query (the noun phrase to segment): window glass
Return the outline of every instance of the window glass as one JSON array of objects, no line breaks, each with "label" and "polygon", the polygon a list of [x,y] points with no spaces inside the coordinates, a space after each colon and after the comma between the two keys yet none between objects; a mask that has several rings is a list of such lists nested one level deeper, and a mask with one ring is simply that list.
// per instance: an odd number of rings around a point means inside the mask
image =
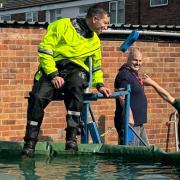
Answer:
[{"label": "window glass", "polygon": [[3,21],[11,21],[11,15],[2,15],[1,17],[0,15],[0,20]]},{"label": "window glass", "polygon": [[55,20],[57,20],[61,18],[61,9],[56,9],[55,12]]},{"label": "window glass", "polygon": [[61,9],[56,9],[55,11],[57,15],[60,15],[61,13]]},{"label": "window glass", "polygon": [[35,12],[33,14],[33,22],[37,22],[38,20],[38,14],[39,13]]},{"label": "window glass", "polygon": [[50,10],[50,22],[52,22],[56,20],[55,15],[55,10]]},{"label": "window glass", "polygon": [[117,23],[124,23],[125,19],[125,8],[124,1],[118,1],[118,5],[117,18]]},{"label": "window glass", "polygon": [[26,14],[26,21],[29,22],[37,22],[38,20],[38,12],[29,12],[27,13]]},{"label": "window glass", "polygon": [[124,0],[121,0],[117,1],[111,1],[109,4],[109,8],[110,20],[110,24],[118,24],[125,23],[125,2]]},{"label": "window glass", "polygon": [[150,0],[150,5],[151,7],[156,6],[161,6],[168,5],[168,0]]},{"label": "window glass", "polygon": [[110,2],[110,24],[116,24],[116,14],[117,8],[116,10],[117,4],[117,2]]},{"label": "window glass", "polygon": [[85,14],[86,14],[90,6],[86,5],[84,6],[80,6],[79,9],[79,13],[80,15]]}]

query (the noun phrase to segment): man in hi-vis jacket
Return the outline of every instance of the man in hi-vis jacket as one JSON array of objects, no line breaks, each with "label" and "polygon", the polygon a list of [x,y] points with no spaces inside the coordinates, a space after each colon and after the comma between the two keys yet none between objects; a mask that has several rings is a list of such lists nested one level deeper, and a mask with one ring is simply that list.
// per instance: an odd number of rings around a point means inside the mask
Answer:
[{"label": "man in hi-vis jacket", "polygon": [[26,133],[24,139],[25,143],[21,154],[30,157],[34,156],[35,146],[38,140],[38,136],[44,115],[44,110],[53,99],[55,93],[60,89],[64,94],[64,101],[67,112],[66,119],[67,124],[66,133],[66,144],[65,149],[76,151],[78,150],[77,141],[77,136],[79,133],[79,129],[82,124],[81,119],[84,97],[84,90],[87,88],[89,75],[88,57],[92,57],[92,85],[97,88],[98,91],[108,97],[110,94],[110,89],[105,87],[103,83],[103,73],[101,69],[101,48],[99,36],[97,35],[106,29],[109,22],[109,17],[106,11],[102,7],[97,4],[89,8],[85,19],[77,18],[76,19],[64,18],[57,20],[49,25],[46,33],[39,46],[38,53],[40,61],[39,68],[35,75],[33,87],[28,101]]}]

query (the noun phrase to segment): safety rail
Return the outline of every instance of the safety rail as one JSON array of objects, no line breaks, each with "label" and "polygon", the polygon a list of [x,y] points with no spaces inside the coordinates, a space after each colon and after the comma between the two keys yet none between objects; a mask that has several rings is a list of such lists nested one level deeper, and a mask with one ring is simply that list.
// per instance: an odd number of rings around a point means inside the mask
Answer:
[{"label": "safety rail", "polygon": [[[91,108],[90,103],[92,101],[96,101],[102,99],[115,99],[120,97],[118,96],[125,96],[125,132],[124,141],[127,146],[128,142],[128,129],[129,119],[130,101],[130,93],[131,89],[129,84],[127,87],[127,89],[123,89],[123,88],[118,91],[114,92],[113,91],[109,97],[105,97],[103,94],[99,93],[85,93],[84,96],[84,110],[81,116],[84,123],[84,126],[81,132],[81,143],[84,144],[88,144],[89,142],[89,133],[90,133],[94,144],[103,144],[101,136],[99,132],[99,128],[98,127]],[[57,91],[52,101],[62,101],[64,98],[64,92],[63,94],[60,90],[58,94],[58,91]],[[91,115],[92,121],[93,122],[89,123],[89,114]],[[24,97],[27,99],[30,97],[28,96]]]},{"label": "safety rail", "polygon": [[173,123],[174,124],[174,128],[175,140],[176,150],[177,152],[180,151],[179,148],[179,142],[180,144],[178,137],[178,111],[174,111],[176,112],[172,113],[170,120],[168,123],[170,126],[170,123]]},{"label": "safety rail", "polygon": [[[126,89],[122,89],[116,92],[112,92],[110,96],[109,97],[105,97],[103,94],[99,93],[85,93],[84,100],[85,98],[84,105],[84,112],[82,116],[82,117],[84,124],[84,130],[86,131],[82,131],[81,136],[81,142],[82,144],[86,144],[89,143],[89,131],[90,133],[94,144],[95,143],[102,144],[102,140],[99,131],[99,129],[96,122],[92,111],[90,105],[90,101],[96,101],[100,99],[115,99],[120,97],[121,96],[125,96],[125,112],[124,116],[125,122],[125,132],[124,141],[127,146],[128,142],[128,129],[129,119],[130,101],[130,93],[131,89],[129,84]],[[92,119],[92,123],[89,123],[89,112],[90,114]]]}]

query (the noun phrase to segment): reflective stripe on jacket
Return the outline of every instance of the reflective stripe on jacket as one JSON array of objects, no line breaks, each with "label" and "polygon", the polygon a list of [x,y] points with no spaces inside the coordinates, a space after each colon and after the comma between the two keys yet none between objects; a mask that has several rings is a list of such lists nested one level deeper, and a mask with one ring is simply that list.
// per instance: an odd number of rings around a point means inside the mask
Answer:
[{"label": "reflective stripe on jacket", "polygon": [[[85,38],[78,33],[72,24],[70,18],[64,18],[54,22],[49,25],[46,33],[39,46],[38,53],[40,59],[40,63],[39,68],[43,70],[45,74],[49,75],[54,74],[59,72],[56,66],[56,61],[59,61],[63,59],[68,59],[79,65],[89,72],[89,67],[85,63],[87,58],[91,56],[93,60],[92,65],[93,74],[92,77],[92,83],[94,87],[98,83],[103,83],[103,74],[101,68],[101,51],[100,42],[99,38],[95,32],[91,38]],[[38,80],[42,74],[40,71],[36,73],[35,79]]]}]

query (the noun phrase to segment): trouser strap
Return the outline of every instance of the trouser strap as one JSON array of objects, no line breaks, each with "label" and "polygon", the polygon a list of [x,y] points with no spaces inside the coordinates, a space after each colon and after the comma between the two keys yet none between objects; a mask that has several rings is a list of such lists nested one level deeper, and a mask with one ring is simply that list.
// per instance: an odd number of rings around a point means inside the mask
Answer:
[{"label": "trouser strap", "polygon": [[29,123],[27,123],[25,136],[24,139],[25,142],[32,141],[37,142],[38,141],[38,137],[40,129],[40,127],[35,125],[33,125]]}]

